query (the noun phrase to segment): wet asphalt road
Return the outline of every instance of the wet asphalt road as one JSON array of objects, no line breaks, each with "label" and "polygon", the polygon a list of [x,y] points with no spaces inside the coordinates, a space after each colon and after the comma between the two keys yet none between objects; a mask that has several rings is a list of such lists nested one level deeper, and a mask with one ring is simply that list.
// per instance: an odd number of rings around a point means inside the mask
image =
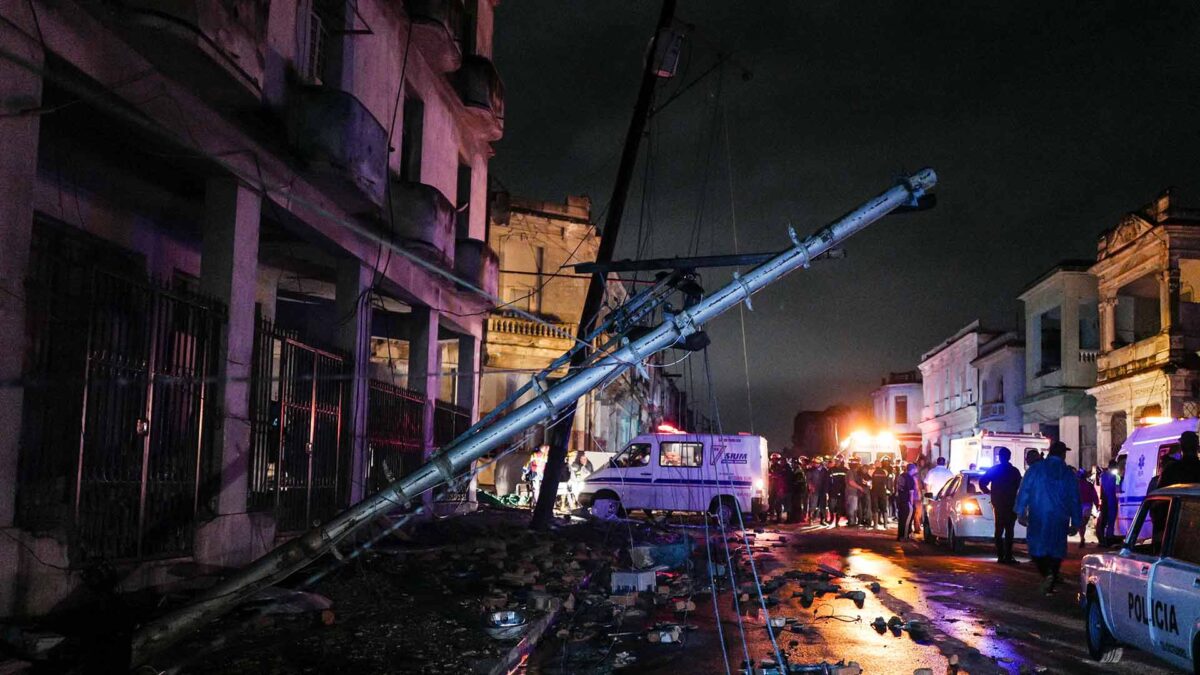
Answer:
[{"label": "wet asphalt road", "polygon": [[[800,586],[791,581],[770,595],[781,602],[769,614],[800,620],[802,633],[781,629],[775,641],[791,663],[857,661],[866,673],[911,673],[918,668],[931,668],[934,674],[946,673],[951,656],[957,655],[960,669],[971,674],[1036,672],[1063,673],[1103,672],[1148,674],[1177,672],[1148,655],[1127,649],[1120,663],[1105,666],[1088,660],[1081,616],[1075,604],[1080,556],[1096,548],[1079,549],[1074,541],[1063,569],[1065,584],[1050,598],[1038,592],[1039,578],[1018,544],[1019,566],[996,565],[990,545],[969,546],[961,556],[923,542],[896,542],[893,531],[784,525],[756,534],[752,547],[759,572],[765,581],[790,570],[813,570],[821,564],[847,573],[840,583],[843,590],[863,589],[867,595],[861,610],[851,599],[817,598],[807,610],[793,594]],[[756,663],[774,651],[760,608],[734,610],[731,592],[717,596],[727,659],[722,650],[711,600],[697,599],[697,611],[685,620],[696,626],[683,645],[655,645],[639,652],[639,663],[621,672],[656,673],[722,673],[727,661],[735,674],[748,653]],[[869,625],[877,616],[886,620],[894,616],[928,625],[927,635],[917,640],[907,632],[880,634]],[[881,592],[873,593],[868,586],[878,580]]]}]

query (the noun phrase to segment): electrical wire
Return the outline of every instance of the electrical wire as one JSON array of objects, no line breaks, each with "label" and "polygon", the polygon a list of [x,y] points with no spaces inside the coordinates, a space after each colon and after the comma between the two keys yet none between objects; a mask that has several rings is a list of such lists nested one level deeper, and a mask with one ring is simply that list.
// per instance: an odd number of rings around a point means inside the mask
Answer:
[{"label": "electrical wire", "polygon": [[[727,108],[726,104],[722,99],[721,108],[721,118],[722,122],[729,195],[729,203],[734,255],[740,254],[739,246],[734,184],[728,124]],[[754,415],[748,358],[748,349],[745,317],[746,303],[739,303],[738,308],[745,382],[746,401],[749,420],[750,433],[755,434]]]}]

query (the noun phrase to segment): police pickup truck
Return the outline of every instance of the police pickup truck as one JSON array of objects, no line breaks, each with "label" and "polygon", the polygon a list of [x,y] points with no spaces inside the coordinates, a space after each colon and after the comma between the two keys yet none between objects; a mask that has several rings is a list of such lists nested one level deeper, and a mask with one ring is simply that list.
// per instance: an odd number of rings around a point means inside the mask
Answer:
[{"label": "police pickup truck", "polygon": [[1084,608],[1087,644],[1090,656],[1105,663],[1120,659],[1122,644],[1142,649],[1189,671],[1200,672],[1200,501],[1200,484],[1175,486],[1156,491],[1147,496],[1136,516],[1120,551],[1089,555],[1082,560],[1080,598]]}]

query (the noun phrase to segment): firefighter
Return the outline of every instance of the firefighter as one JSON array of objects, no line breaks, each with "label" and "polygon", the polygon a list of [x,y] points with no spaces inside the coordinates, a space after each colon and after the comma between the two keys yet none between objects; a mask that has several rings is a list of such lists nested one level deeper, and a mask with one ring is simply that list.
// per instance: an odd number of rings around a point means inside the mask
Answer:
[{"label": "firefighter", "polygon": [[768,477],[769,481],[769,517],[773,517],[778,522],[782,522],[784,509],[788,504],[792,476],[790,468],[780,453],[771,453],[770,458]]},{"label": "firefighter", "polygon": [[808,491],[806,467],[807,458],[801,457],[792,461],[790,466],[791,472],[791,497],[788,515],[788,522],[800,522],[807,519]]},{"label": "firefighter", "polygon": [[848,471],[841,454],[829,460],[829,507],[834,527],[840,527],[840,518],[846,515],[846,498]]}]

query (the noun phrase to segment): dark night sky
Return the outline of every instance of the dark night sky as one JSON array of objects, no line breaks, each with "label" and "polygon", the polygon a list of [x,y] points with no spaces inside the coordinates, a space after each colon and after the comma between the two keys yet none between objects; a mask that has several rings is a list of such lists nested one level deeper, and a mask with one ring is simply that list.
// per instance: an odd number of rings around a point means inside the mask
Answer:
[{"label": "dark night sky", "polygon": [[[650,135],[653,161],[647,180],[641,166],[624,220],[618,257],[633,256],[639,227],[651,237],[642,254],[658,256],[732,252],[730,173],[742,252],[785,248],[788,222],[804,235],[889,185],[896,173],[929,165],[940,173],[939,204],[935,211],[886,219],[847,242],[848,258],[795,274],[758,295],[746,318],[755,429],[774,445],[788,441],[794,412],[842,402],[861,404],[886,372],[916,368],[920,354],[978,316],[991,326],[1016,327],[1021,288],[1060,259],[1094,257],[1097,234],[1171,184],[1186,196],[1200,193],[1200,4],[1188,0],[1139,3],[1013,1],[703,2],[681,0],[676,16],[698,30],[685,52],[686,80],[708,67],[718,45],[755,74],[747,83],[732,69],[700,83],[656,117]],[[618,156],[636,93],[641,57],[657,18],[658,3],[630,0],[505,0],[497,9],[495,59],[506,84],[506,131],[493,162],[493,174],[515,194],[557,201],[567,194],[590,194],[597,214],[610,196]],[[736,311],[709,325],[714,381],[726,430],[750,429]],[[709,272],[704,281],[709,290],[726,281],[728,273]],[[730,163],[722,134],[722,108],[728,123]],[[660,100],[678,85],[678,78],[659,86]],[[696,358],[692,371],[702,380],[702,363]]]}]

